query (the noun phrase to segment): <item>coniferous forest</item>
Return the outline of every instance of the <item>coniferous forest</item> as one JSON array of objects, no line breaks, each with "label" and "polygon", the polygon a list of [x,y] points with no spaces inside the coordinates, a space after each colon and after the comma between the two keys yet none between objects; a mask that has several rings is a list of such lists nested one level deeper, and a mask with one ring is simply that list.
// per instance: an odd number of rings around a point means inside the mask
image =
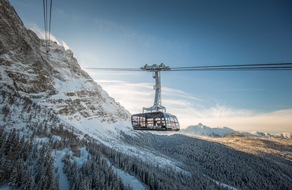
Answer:
[{"label": "coniferous forest", "polygon": [[[133,136],[123,133],[121,141],[127,144],[171,161],[176,164],[177,168],[162,166],[164,160],[158,161],[149,156],[145,159],[121,152],[105,145],[100,142],[65,124],[57,118],[53,111],[42,108],[8,87],[1,87],[1,94],[0,98],[1,106],[0,113],[2,121],[7,121],[5,125],[0,125],[0,148],[1,152],[0,167],[0,185],[8,185],[16,189],[59,189],[61,181],[66,179],[70,189],[132,189],[129,185],[123,183],[120,177],[114,172],[113,168],[118,168],[133,176],[144,184],[145,189],[224,189],[230,186],[241,189],[291,189],[292,166],[291,162],[280,157],[263,155],[257,156],[241,152],[216,142],[212,142],[182,135],[173,135],[169,136],[159,135],[143,132],[139,135]],[[57,164],[58,152],[63,154],[61,162]],[[83,161],[77,160],[83,156]],[[18,123],[20,119],[25,122]],[[60,175],[66,176],[61,179]]]},{"label": "coniferous forest", "polygon": [[[111,167],[116,167],[121,169],[134,176],[145,184],[145,187],[151,189],[188,189],[195,187],[202,189],[214,185],[211,180],[201,177],[203,180],[195,180],[194,176],[184,172],[179,172],[170,168],[161,168],[152,163],[145,162],[137,158],[119,152],[102,144],[96,140],[63,124],[56,116],[53,111],[47,110],[27,99],[8,87],[4,87],[0,89],[1,94],[0,101],[2,105],[0,115],[7,121],[5,125],[0,128],[1,137],[0,142],[0,146],[2,154],[0,168],[0,185],[8,184],[10,186],[17,189],[55,189],[59,188],[59,171],[54,162],[56,151],[62,151],[66,153],[62,160],[64,164],[63,170],[67,177],[71,189],[127,189],[131,188],[122,183],[120,178],[114,173]],[[88,155],[86,159],[80,164],[75,161],[80,156],[80,149],[85,148]],[[21,119],[26,122],[17,123]],[[12,105],[8,108],[7,104]]]}]

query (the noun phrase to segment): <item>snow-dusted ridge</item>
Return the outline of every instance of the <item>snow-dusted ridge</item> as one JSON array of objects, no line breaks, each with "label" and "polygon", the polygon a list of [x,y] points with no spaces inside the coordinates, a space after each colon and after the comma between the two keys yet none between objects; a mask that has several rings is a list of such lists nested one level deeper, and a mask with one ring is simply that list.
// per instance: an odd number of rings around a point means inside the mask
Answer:
[{"label": "snow-dusted ridge", "polygon": [[[125,109],[105,92],[99,85],[95,83],[89,75],[81,69],[71,50],[66,50],[61,46],[53,42],[47,42],[38,38],[36,34],[26,28],[7,0],[1,2],[3,6],[1,6],[1,24],[0,35],[1,43],[0,54],[0,81],[1,85],[7,85],[13,88],[19,93],[31,99],[38,104],[52,110],[65,122],[69,123],[77,129],[85,133],[91,134],[94,132],[99,137],[105,135],[107,130],[117,134],[115,128],[129,130],[129,112]],[[49,50],[47,53],[46,46],[49,43]],[[115,124],[120,122],[120,125]]]},{"label": "snow-dusted ridge", "polygon": [[291,132],[285,132],[277,134],[272,134],[264,132],[255,131],[249,132],[240,131],[236,131],[230,128],[226,127],[220,127],[212,128],[202,124],[202,123],[197,124],[199,125],[192,125],[180,131],[181,134],[186,134],[198,136],[213,137],[250,137],[259,138],[278,139],[292,139],[292,135]]},{"label": "snow-dusted ridge", "polygon": [[121,130],[129,131],[130,129],[129,112],[127,111],[104,91],[99,85],[95,83],[87,73],[81,69],[73,55],[70,49],[66,51],[63,47],[59,46],[55,43],[51,43],[49,53],[45,52],[44,42],[42,43],[41,50],[43,56],[53,67],[53,81],[55,89],[55,93],[45,98],[38,100],[39,104],[46,106],[54,110],[60,117],[63,121],[68,123],[83,132],[97,139],[103,139],[106,141],[112,141],[109,139],[115,139]]},{"label": "snow-dusted ridge", "polygon": [[220,127],[214,128],[212,128],[202,124],[202,123],[197,124],[199,125],[194,125],[190,126],[185,129],[181,130],[181,133],[186,134],[197,135],[201,136],[216,137],[223,137],[236,131],[232,129],[227,127],[219,128]]}]

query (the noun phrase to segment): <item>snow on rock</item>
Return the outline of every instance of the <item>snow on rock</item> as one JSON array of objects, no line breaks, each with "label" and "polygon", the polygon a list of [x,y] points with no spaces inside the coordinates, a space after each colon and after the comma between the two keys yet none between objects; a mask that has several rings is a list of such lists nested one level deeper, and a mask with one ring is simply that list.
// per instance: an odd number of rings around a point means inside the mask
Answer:
[{"label": "snow on rock", "polygon": [[292,133],[290,132],[285,132],[278,134],[274,135],[274,137],[284,139],[292,139]]},{"label": "snow on rock", "polygon": [[251,131],[253,132],[250,132],[251,136],[254,135],[256,137],[266,138],[270,138],[271,136],[271,134],[262,132],[255,131]]},{"label": "snow on rock", "polygon": [[220,127],[215,128],[211,128],[200,123],[197,125],[193,125],[181,130],[181,133],[195,135],[203,136],[216,137],[223,137],[236,131],[232,129],[227,127],[219,128]]},{"label": "snow on rock", "polygon": [[[115,135],[109,136],[112,138],[119,134],[120,130],[130,131],[130,113],[106,93],[79,65],[71,50],[66,50],[53,41],[47,42],[38,38],[36,34],[30,30],[26,29],[23,23],[12,6],[10,6],[8,1],[1,1],[0,6],[0,26],[0,81],[1,85],[9,86],[22,95],[31,99],[39,105],[52,110],[64,121],[81,131],[97,139],[101,137],[105,139],[109,138],[103,136],[114,133]],[[48,44],[49,51],[45,48]]]},{"label": "snow on rock", "polygon": [[[66,50],[62,47],[52,42],[48,55],[45,50],[44,45],[40,47],[43,55],[53,66],[53,77],[55,92],[46,98],[36,99],[41,105],[44,105],[54,110],[60,117],[64,121],[70,124],[82,132],[98,139],[102,138],[106,140],[109,138],[113,138],[119,134],[119,130],[124,130],[129,131],[130,127],[129,112],[127,111],[118,103],[112,98],[96,83],[92,79],[86,72],[81,69],[73,55],[73,54],[70,50]],[[110,134],[116,134],[114,135],[108,135]]]},{"label": "snow on rock", "polygon": [[255,131],[249,132],[245,132],[238,131],[231,133],[225,136],[230,137],[242,137],[253,138],[257,138],[274,139],[292,139],[292,136],[290,132],[285,132],[277,134],[273,134],[261,132]]}]

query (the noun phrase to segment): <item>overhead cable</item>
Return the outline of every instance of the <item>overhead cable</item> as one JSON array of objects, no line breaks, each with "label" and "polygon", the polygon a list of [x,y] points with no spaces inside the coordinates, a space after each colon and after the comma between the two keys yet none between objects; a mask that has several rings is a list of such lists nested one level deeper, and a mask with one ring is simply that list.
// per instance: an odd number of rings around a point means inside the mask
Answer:
[{"label": "overhead cable", "polygon": [[[168,70],[162,70],[158,68],[159,71],[261,71],[276,70],[280,71],[281,70],[292,70],[292,63],[269,63],[267,64],[247,64],[227,65],[222,65],[202,66],[181,67],[171,67],[170,66]],[[156,70],[154,69],[150,70],[146,70],[141,68],[86,68],[84,69],[93,70],[97,70],[118,71],[148,71],[152,72]]]},{"label": "overhead cable", "polygon": [[50,4],[48,4],[48,0],[43,0],[43,4],[44,20],[44,25],[46,46],[46,50],[48,53],[48,46],[50,41],[51,33],[51,29],[52,7],[52,0],[50,0]]},{"label": "overhead cable", "polygon": [[92,68],[85,68],[83,69],[94,70],[101,70],[116,71],[143,71],[139,68],[96,68],[90,67]]}]

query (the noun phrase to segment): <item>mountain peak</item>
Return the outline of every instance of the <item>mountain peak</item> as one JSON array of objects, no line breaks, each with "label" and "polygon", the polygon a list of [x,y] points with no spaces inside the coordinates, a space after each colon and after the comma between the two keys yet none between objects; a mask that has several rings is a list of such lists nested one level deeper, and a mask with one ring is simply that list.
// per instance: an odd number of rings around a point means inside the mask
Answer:
[{"label": "mountain peak", "polygon": [[218,137],[224,137],[224,136],[229,134],[235,132],[234,130],[227,127],[219,128],[220,127],[214,128],[213,128],[206,126],[201,123],[198,123],[200,124],[190,126],[185,129],[182,129],[181,132],[184,133],[195,135],[205,136]]},{"label": "mountain peak", "polygon": [[122,128],[130,127],[129,116],[131,114],[112,98],[97,84],[93,80],[79,65],[71,50],[67,50],[55,42],[42,40],[32,31],[25,27],[12,6],[8,2],[2,0],[0,3],[0,63],[0,83],[14,89],[18,93],[30,99],[39,105],[52,110],[64,121],[70,124],[76,128],[86,133],[91,133],[95,130],[97,130],[96,134],[101,134],[102,128],[114,130],[117,122],[121,123]]},{"label": "mountain peak", "polygon": [[198,123],[198,125],[197,126],[202,128],[206,127],[201,123]]},{"label": "mountain peak", "polygon": [[47,92],[48,94],[54,90],[53,82],[50,76],[50,72],[52,69],[51,65],[42,57],[40,50],[41,41],[31,30],[27,30],[19,17],[13,8],[8,1],[1,1],[0,8],[0,16],[1,18],[0,23],[1,27],[0,30],[0,63],[2,68],[5,72],[13,81],[13,86],[16,90],[21,91],[27,93],[32,93]]}]

